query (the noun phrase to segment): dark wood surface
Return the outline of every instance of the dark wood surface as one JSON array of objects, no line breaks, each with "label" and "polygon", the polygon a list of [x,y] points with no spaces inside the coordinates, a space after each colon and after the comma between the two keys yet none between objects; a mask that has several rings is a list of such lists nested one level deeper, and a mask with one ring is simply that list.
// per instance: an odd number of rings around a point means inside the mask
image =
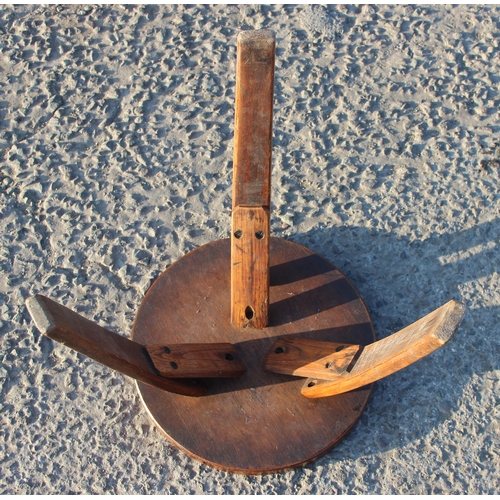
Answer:
[{"label": "dark wood surface", "polygon": [[264,371],[263,360],[272,345],[277,339],[298,337],[349,344],[365,345],[374,342],[374,334],[369,314],[356,291],[345,277],[331,264],[307,248],[282,239],[270,238],[270,295],[269,326],[263,330],[250,328],[235,329],[230,322],[230,240],[219,240],[194,250],[175,263],[157,279],[144,298],[137,314],[133,330],[133,340],[142,344],[162,344],[196,342],[232,342],[247,370],[240,378],[208,380],[209,392],[199,399],[168,393],[138,382],[141,397],[152,419],[169,440],[190,456],[219,469],[249,474],[273,472],[307,463],[324,454],[348,432],[361,415],[371,392],[371,386],[330,398],[308,399],[301,394],[303,379]]},{"label": "dark wood surface", "polygon": [[275,52],[275,36],[270,30],[259,30],[255,31],[243,31],[237,37],[237,66],[235,98],[235,123],[233,175],[233,207],[242,206],[257,206],[270,207],[271,154],[272,140],[272,122]]},{"label": "dark wood surface", "polygon": [[167,379],[159,375],[152,362],[144,346],[106,329],[80,315],[73,311],[42,295],[37,295],[28,299],[27,304],[28,309],[37,327],[44,335],[77,351],[106,366],[156,388],[190,396],[200,396],[206,392],[206,387],[202,380],[175,380]]},{"label": "dark wood surface", "polygon": [[245,367],[239,358],[238,353],[231,343],[191,343],[189,344],[149,345],[145,346],[155,367],[162,376],[169,378],[223,378],[238,377],[245,373]]},{"label": "dark wood surface", "polygon": [[335,380],[341,375],[351,370],[360,354],[363,348],[358,345],[354,345],[300,338],[289,339],[285,338],[274,343],[264,359],[264,368],[272,372],[304,377],[312,377],[329,380]]}]

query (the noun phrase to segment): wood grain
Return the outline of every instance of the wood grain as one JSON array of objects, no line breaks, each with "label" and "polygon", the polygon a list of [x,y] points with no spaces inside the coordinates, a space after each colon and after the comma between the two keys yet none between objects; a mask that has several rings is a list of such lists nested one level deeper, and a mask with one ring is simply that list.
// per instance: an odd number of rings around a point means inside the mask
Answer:
[{"label": "wood grain", "polygon": [[246,370],[233,345],[229,343],[190,343],[190,344],[150,345],[145,346],[155,367],[162,376],[169,378],[226,378],[242,376]]},{"label": "wood grain", "polygon": [[269,210],[263,207],[238,207],[232,213],[231,261],[231,320],[234,326],[238,328],[248,327],[257,328],[264,328],[268,323],[269,291]]},{"label": "wood grain", "polygon": [[275,37],[273,32],[266,30],[246,31],[239,33],[237,41],[237,62],[235,106],[235,123],[233,177],[233,208],[239,206],[259,206],[270,207],[271,150],[272,142],[272,124],[275,48]]},{"label": "wood grain", "polygon": [[263,366],[268,371],[302,377],[313,377],[328,380],[334,380],[344,373],[350,371],[354,365],[362,350],[362,346],[300,338],[281,339],[274,343],[264,359]]},{"label": "wood grain", "polygon": [[350,372],[346,372],[333,382],[324,380],[308,379],[302,389],[302,394],[309,398],[320,398],[336,395],[359,388],[388,376],[408,366],[438,349],[450,340],[460,324],[466,309],[463,303],[452,300],[404,329],[392,335],[365,347],[358,360]]},{"label": "wood grain", "polygon": [[232,342],[248,371],[238,378],[205,379],[210,389],[203,398],[186,398],[138,383],[139,392],[150,416],[169,441],[189,455],[209,465],[225,470],[249,474],[269,473],[304,464],[323,455],[349,431],[361,415],[371,392],[371,386],[330,398],[310,399],[303,397],[300,391],[304,379],[265,371],[261,363],[273,343],[279,339],[296,337],[347,344],[365,345],[374,341],[373,328],[367,311],[357,292],[338,269],[321,257],[305,247],[280,238],[270,238],[270,302],[268,328],[235,328],[230,321],[231,300],[230,289],[230,240],[216,241],[194,250],[170,266],[153,284],[140,305],[133,329],[133,340],[142,344],[168,345],[179,343]]},{"label": "wood grain", "polygon": [[27,299],[27,307],[37,327],[44,335],[73,349],[108,367],[158,389],[188,396],[200,396],[206,393],[207,388],[202,381],[194,380],[184,381],[167,379],[160,376],[154,367],[144,346],[115,333],[105,329],[65,307],[42,295],[36,295]]}]

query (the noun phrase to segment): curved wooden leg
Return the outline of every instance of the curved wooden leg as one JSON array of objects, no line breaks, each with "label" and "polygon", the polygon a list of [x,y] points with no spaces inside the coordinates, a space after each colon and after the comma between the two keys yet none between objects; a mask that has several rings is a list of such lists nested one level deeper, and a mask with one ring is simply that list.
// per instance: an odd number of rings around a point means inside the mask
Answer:
[{"label": "curved wooden leg", "polygon": [[463,303],[452,300],[399,332],[365,347],[341,345],[337,343],[321,342],[303,339],[280,340],[273,345],[266,357],[264,366],[267,370],[291,375],[309,377],[302,388],[302,394],[309,398],[326,397],[344,393],[367,385],[392,374],[408,366],[438,349],[448,342],[460,325],[466,309]]},{"label": "curved wooden leg", "polygon": [[207,392],[207,385],[197,377],[227,378],[240,376],[246,371],[231,343],[214,344],[176,344],[168,346],[149,345],[145,346],[108,330],[44,296],[37,295],[27,300],[27,307],[36,325],[42,334],[79,352],[104,365],[144,383],[174,393],[189,396],[201,396]]}]

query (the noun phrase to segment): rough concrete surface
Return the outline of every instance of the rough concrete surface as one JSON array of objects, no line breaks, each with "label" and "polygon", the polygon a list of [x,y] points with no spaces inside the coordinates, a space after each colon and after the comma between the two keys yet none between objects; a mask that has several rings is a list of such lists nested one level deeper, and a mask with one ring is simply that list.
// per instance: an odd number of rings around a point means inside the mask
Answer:
[{"label": "rough concrete surface", "polygon": [[[500,6],[153,6],[28,6],[0,7],[0,339],[0,492],[9,493],[494,493],[500,491],[500,361],[499,350],[500,272],[500,91]],[[195,247],[229,235],[230,221],[236,35],[241,29],[272,28],[277,35],[272,190],[272,234],[306,245],[338,266],[359,290],[372,316],[378,339],[393,333],[452,298],[464,301],[470,309],[457,334],[445,348],[377,384],[366,410],[350,435],[327,455],[305,468],[253,478],[216,471],[187,457],[162,438],[143,409],[132,381],[40,335],[23,304],[29,296],[39,292],[128,337],[136,311],[151,282],[170,264]]]}]

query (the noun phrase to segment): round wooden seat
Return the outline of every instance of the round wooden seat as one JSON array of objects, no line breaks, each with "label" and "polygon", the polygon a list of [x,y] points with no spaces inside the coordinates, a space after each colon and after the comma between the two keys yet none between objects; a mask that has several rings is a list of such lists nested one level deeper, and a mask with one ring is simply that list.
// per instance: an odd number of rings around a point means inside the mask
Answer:
[{"label": "round wooden seat", "polygon": [[272,472],[307,463],[327,452],[349,431],[360,416],[371,392],[371,385],[339,396],[309,400],[300,393],[304,379],[264,371],[262,361],[276,339],[297,337],[365,345],[374,341],[373,327],[368,313],[359,295],[344,275],[330,263],[305,247],[283,239],[270,238],[270,293],[269,326],[263,329],[233,327],[230,320],[230,240],[219,240],[194,250],[169,267],[155,282],[144,298],[137,314],[133,329],[133,340],[139,343],[168,345],[182,342],[233,343],[247,370],[243,377],[207,380],[209,392],[201,397],[189,397],[166,392],[139,382],[138,387],[146,409],[157,426],[173,444],[192,457],[217,468],[246,474]]}]

